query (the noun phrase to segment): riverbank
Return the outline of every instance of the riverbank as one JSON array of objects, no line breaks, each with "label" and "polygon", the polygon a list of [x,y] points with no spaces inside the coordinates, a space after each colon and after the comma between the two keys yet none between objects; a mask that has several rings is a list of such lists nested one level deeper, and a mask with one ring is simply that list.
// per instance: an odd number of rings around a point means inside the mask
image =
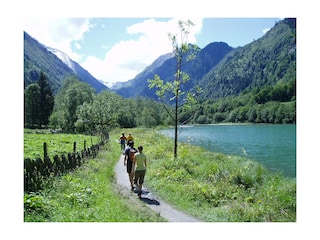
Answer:
[{"label": "riverbank", "polygon": [[[222,153],[228,155],[235,155],[244,156],[258,162],[271,171],[281,173],[285,176],[295,178],[296,176],[296,125],[292,124],[240,124],[222,125],[219,124],[215,125],[197,125],[180,128],[178,130],[178,139],[179,141],[202,147],[209,151]],[[174,129],[170,128],[158,130],[160,133],[174,139]]]},{"label": "riverbank", "polygon": [[[185,143],[179,143],[178,160],[173,160],[173,140],[158,134],[156,130],[146,129],[123,129],[118,132],[131,132],[135,139],[135,146],[144,145],[144,151],[148,158],[148,169],[145,182],[147,187],[151,189],[158,195],[178,209],[182,210],[195,217],[210,222],[264,222],[271,221],[296,222],[296,183],[294,179],[286,178],[279,174],[272,173],[256,162],[244,157],[220,154],[207,151],[200,147],[196,147]],[[116,138],[116,134],[110,137]]]}]

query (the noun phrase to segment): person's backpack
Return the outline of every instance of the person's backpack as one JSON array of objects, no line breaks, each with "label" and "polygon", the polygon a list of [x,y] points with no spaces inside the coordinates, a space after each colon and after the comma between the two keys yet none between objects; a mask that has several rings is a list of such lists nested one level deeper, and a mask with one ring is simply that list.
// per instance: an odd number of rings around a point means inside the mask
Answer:
[{"label": "person's backpack", "polygon": [[133,161],[135,154],[137,152],[136,149],[132,148],[131,148],[129,154],[130,160]]},{"label": "person's backpack", "polygon": [[128,160],[129,160],[133,161],[136,151],[137,153],[136,149],[132,148],[128,148],[130,149],[127,149]]}]

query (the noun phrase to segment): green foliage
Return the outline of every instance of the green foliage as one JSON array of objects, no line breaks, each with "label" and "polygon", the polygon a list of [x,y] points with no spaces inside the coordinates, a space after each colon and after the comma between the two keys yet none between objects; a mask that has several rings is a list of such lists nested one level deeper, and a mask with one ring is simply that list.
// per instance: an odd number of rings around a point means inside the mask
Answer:
[{"label": "green foliage", "polygon": [[51,117],[51,125],[56,126],[56,125],[65,130],[71,132],[75,132],[75,123],[77,119],[76,111],[79,106],[86,102],[89,103],[93,100],[94,93],[94,89],[84,82],[80,82],[77,78],[71,77],[66,79],[63,83],[62,87],[56,96],[55,101],[53,113]]},{"label": "green foliage", "polygon": [[67,78],[64,82],[62,88],[57,94],[55,100],[54,110],[50,118],[50,125],[54,128],[61,128],[65,131],[69,132],[90,133],[103,133],[114,127],[131,127],[142,126],[151,127],[167,123],[168,115],[163,113],[162,109],[162,105],[152,100],[140,98],[134,99],[125,99],[110,91],[103,91],[99,94],[95,94],[92,88],[86,84],[77,80],[76,78]]},{"label": "green foliage", "polygon": [[25,89],[24,94],[24,118],[25,126],[32,126],[36,125],[39,126],[40,124],[39,110],[40,106],[40,86],[36,83],[32,83],[34,84],[31,84]]},{"label": "green foliage", "polygon": [[[139,202],[131,203],[126,196],[125,199],[114,186],[114,168],[116,163],[119,159],[119,151],[118,144],[114,141],[110,141],[110,143],[100,151],[96,159],[91,160],[80,168],[72,172],[61,177],[56,177],[50,186],[39,192],[31,194],[25,194],[24,217],[24,222],[148,222],[165,221],[149,209],[144,207]],[[115,135],[111,135],[111,139],[115,139]]]},{"label": "green foliage", "polygon": [[[179,37],[182,39],[178,39],[177,35],[170,33],[168,35],[171,42],[177,63],[176,71],[174,75],[174,80],[165,82],[160,78],[158,74],[155,74],[154,79],[149,79],[149,89],[156,88],[156,94],[164,104],[167,96],[170,100],[170,101],[174,101],[175,110],[173,116],[167,108],[165,108],[171,117],[174,122],[175,128],[174,155],[175,159],[177,156],[177,127],[179,123],[178,112],[181,102],[180,97],[184,95],[183,89],[183,85],[187,83],[190,79],[189,75],[185,72],[181,70],[184,64],[184,61],[189,61],[194,59],[199,48],[195,45],[192,49],[187,39],[189,34],[189,28],[195,24],[192,21],[189,20],[185,21],[179,21],[178,24],[180,32],[179,33]],[[187,96],[182,104],[182,105],[186,104],[189,110],[191,105],[195,104],[194,94],[187,93]]]},{"label": "green foliage", "polygon": [[38,83],[40,87],[40,109],[39,107],[40,122],[41,124],[47,126],[49,122],[49,118],[53,110],[54,104],[54,97],[50,86],[46,76],[45,76],[41,71]]},{"label": "green foliage", "polygon": [[41,127],[42,125],[47,126],[49,122],[49,118],[52,112],[54,104],[54,99],[52,91],[48,81],[45,75],[41,72],[37,83],[30,84],[25,90],[24,97],[24,104],[25,126],[34,127]]},{"label": "green foliage", "polygon": [[130,129],[130,132],[135,136],[137,144],[144,146],[144,151],[147,156],[148,162],[148,171],[145,182],[149,188],[153,189],[166,200],[177,207],[205,221],[224,222],[243,222],[247,221],[256,222],[276,221],[287,222],[292,222],[296,221],[296,184],[295,179],[287,178],[279,174],[270,172],[257,162],[251,160],[244,157],[219,154],[206,151],[199,147],[195,147],[184,143],[179,144],[179,158],[174,161],[168,152],[168,147],[172,145],[172,140],[157,134],[156,131],[148,131],[140,129]]},{"label": "green foliage", "polygon": [[[235,97],[230,96],[215,101],[211,99],[200,101],[191,109],[180,109],[180,121],[193,124],[202,124],[226,122],[240,122],[263,123],[296,123],[296,104],[295,81],[290,81],[284,84],[280,83],[273,86],[266,86],[259,89],[258,88],[251,91],[246,92]],[[190,115],[189,112],[193,112],[193,118],[185,120],[184,116]]]},{"label": "green foliage", "polygon": [[77,108],[77,120],[75,124],[79,132],[103,132],[107,131],[107,128],[114,127],[116,126],[118,118],[118,109],[121,108],[123,101],[119,96],[111,92],[107,91],[103,91],[103,92],[99,94],[94,96],[92,102],[86,102],[81,105]]},{"label": "green foliage", "polygon": [[37,214],[47,216],[49,213],[48,203],[49,203],[43,196],[33,193],[27,194],[27,192],[24,196],[24,210],[25,214],[33,212],[36,212]]},{"label": "green foliage", "polygon": [[157,134],[157,130],[143,129],[116,129],[110,135],[111,140],[107,148],[99,152],[97,159],[89,162],[74,172],[55,179],[52,187],[37,193],[25,194],[24,199],[24,220],[36,222],[42,221],[57,222],[113,222],[164,221],[135,203],[135,207],[131,207],[132,203],[117,194],[113,184],[113,171],[115,164],[119,159],[118,143],[113,139],[118,139],[119,132],[130,131],[135,138],[135,142],[139,145],[143,145],[148,163],[148,170],[145,181],[147,187],[178,208],[188,212],[204,221],[221,222],[264,222],[268,221],[281,222],[296,222],[296,184],[295,179],[286,178],[279,174],[270,173],[258,163],[242,157],[226,155],[204,151],[202,148],[191,146],[187,144],[179,144],[179,158],[174,162],[170,153],[172,149],[172,140]]}]

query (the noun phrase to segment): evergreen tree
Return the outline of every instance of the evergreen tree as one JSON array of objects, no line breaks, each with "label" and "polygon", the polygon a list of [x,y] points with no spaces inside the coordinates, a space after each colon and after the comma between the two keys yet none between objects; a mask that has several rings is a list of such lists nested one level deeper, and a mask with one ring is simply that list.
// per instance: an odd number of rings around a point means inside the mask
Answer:
[{"label": "evergreen tree", "polygon": [[49,121],[49,118],[53,110],[54,104],[54,97],[51,88],[47,79],[45,75],[41,71],[39,79],[38,84],[40,87],[40,101],[39,112],[40,124],[45,126],[48,125]]},{"label": "evergreen tree", "polygon": [[40,113],[39,111],[41,103],[40,100],[40,88],[39,84],[35,83],[34,83],[27,86],[24,92],[24,123],[25,127],[34,127],[35,125],[39,126],[40,124]]}]

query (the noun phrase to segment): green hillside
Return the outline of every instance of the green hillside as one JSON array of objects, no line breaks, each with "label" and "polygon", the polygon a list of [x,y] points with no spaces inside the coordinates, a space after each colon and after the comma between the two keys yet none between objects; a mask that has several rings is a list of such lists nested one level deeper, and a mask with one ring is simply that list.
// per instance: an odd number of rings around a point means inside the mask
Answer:
[{"label": "green hillside", "polygon": [[278,23],[268,32],[261,38],[243,47],[237,49],[230,53],[200,81],[199,85],[202,90],[198,97],[198,103],[196,107],[189,112],[182,112],[180,121],[191,123],[245,122],[260,123],[295,123],[296,119],[296,19],[285,19]]},{"label": "green hillside", "polygon": [[205,99],[210,98],[219,98],[232,95],[237,95],[245,90],[250,91],[263,87],[267,85],[272,86],[278,84],[285,84],[296,81],[296,36],[295,19],[285,19],[277,24],[261,38],[243,47],[238,48],[229,54],[200,81],[199,85],[204,90],[201,98]]}]

